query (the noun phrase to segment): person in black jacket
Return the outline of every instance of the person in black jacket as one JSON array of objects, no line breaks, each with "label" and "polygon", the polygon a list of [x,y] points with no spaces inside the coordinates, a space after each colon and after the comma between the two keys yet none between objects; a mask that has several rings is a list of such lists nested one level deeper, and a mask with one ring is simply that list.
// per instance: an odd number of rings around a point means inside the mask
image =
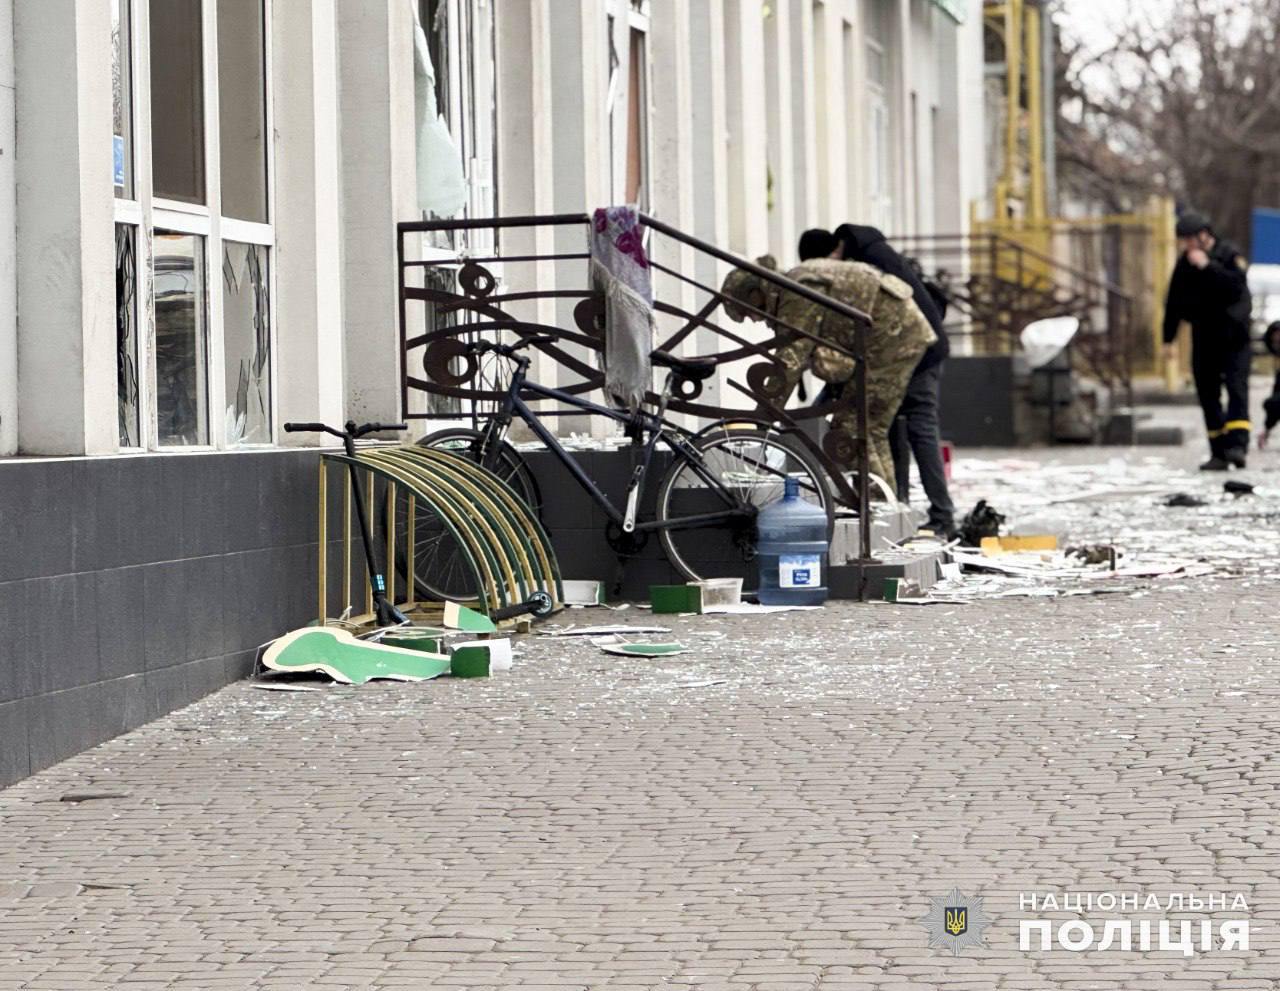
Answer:
[{"label": "person in black jacket", "polygon": [[[951,351],[943,325],[946,298],[934,295],[925,284],[918,269],[889,245],[884,235],[874,227],[844,224],[831,233],[820,229],[808,231],[801,238],[799,252],[802,261],[815,257],[832,257],[867,263],[904,280],[912,287],[914,300],[937,335],[938,341],[928,349],[913,373],[898,415],[906,422],[907,446],[893,445],[895,462],[899,464],[896,483],[899,499],[908,500],[910,455],[914,454],[930,506],[927,526],[936,533],[949,537],[955,532],[954,507],[949,493],[942,457],[938,409],[941,365]],[[897,437],[891,430],[891,442]]]},{"label": "person in black jacket", "polygon": [[1280,424],[1280,321],[1275,321],[1268,326],[1264,336],[1266,347],[1276,358],[1276,373],[1271,395],[1263,402],[1264,416],[1264,428],[1258,439],[1259,449],[1265,449],[1275,428]]},{"label": "person in black jacket", "polygon": [[[1210,459],[1200,466],[1202,470],[1226,471],[1231,466],[1245,468],[1250,436],[1248,388],[1251,360],[1249,336],[1252,302],[1247,280],[1247,260],[1230,242],[1216,239],[1208,218],[1188,211],[1179,218],[1176,229],[1180,254],[1169,284],[1163,329],[1166,351],[1171,355],[1182,321],[1192,325],[1192,372],[1210,446]],[[1224,413],[1221,394],[1225,385],[1228,404]]]}]

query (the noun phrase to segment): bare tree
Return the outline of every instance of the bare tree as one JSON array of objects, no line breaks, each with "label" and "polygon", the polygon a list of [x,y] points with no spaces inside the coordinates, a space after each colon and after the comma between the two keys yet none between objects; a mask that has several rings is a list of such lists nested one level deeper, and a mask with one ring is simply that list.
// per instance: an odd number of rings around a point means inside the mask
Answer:
[{"label": "bare tree", "polygon": [[1113,211],[1133,208],[1152,192],[1170,192],[1180,201],[1210,215],[1221,234],[1247,247],[1254,206],[1280,206],[1280,60],[1275,56],[1280,29],[1280,0],[1174,0],[1170,11],[1159,17],[1131,5],[1114,47],[1092,54],[1067,37],[1057,54],[1059,166],[1063,188]]}]

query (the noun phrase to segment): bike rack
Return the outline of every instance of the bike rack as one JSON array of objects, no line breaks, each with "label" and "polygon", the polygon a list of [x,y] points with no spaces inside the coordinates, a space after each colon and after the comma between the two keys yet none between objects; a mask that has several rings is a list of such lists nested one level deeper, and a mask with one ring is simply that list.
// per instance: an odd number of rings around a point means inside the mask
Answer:
[{"label": "bike rack", "polygon": [[[329,616],[333,589],[329,557],[331,525],[340,535],[340,604],[358,614],[350,621],[357,625],[373,620],[373,596],[366,580],[361,609],[353,599],[353,575],[359,575],[360,552],[353,543],[350,464],[361,470],[371,516],[381,502],[387,596],[406,612],[431,605],[417,600],[414,580],[416,527],[429,513],[459,545],[467,565],[474,596],[465,603],[489,614],[526,601],[537,591],[549,595],[555,609],[563,606],[563,591],[558,562],[546,533],[537,518],[509,486],[490,471],[453,452],[412,447],[365,447],[352,459],[339,452],[322,452],[319,471],[318,619],[323,626]],[[330,465],[338,468],[342,481],[341,508],[331,507]]]}]

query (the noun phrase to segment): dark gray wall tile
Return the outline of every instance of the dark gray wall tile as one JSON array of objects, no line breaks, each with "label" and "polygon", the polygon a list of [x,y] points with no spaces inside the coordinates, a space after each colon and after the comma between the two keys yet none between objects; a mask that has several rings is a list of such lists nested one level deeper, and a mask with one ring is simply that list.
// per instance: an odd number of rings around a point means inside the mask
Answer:
[{"label": "dark gray wall tile", "polygon": [[144,565],[97,572],[97,617],[99,670],[102,680],[109,680],[142,671],[145,665],[145,642],[144,633],[146,629]]},{"label": "dark gray wall tile", "polygon": [[32,581],[11,581],[0,583],[0,637],[3,637],[4,649],[0,654],[0,703],[26,697],[30,692],[29,660],[36,629],[29,604],[29,591]]},{"label": "dark gray wall tile", "polygon": [[28,701],[22,700],[0,704],[0,789],[27,776],[31,773],[28,733]]},{"label": "dark gray wall tile", "polygon": [[164,485],[164,456],[104,459],[86,465],[86,488],[93,496],[93,532],[85,537],[87,549],[78,567],[95,570],[174,559],[181,556],[180,548],[183,519],[181,499]]},{"label": "dark gray wall tile", "polygon": [[257,651],[251,650],[227,655],[223,660],[223,685],[249,677],[253,672],[257,656]]},{"label": "dark gray wall tile", "polygon": [[162,462],[162,482],[166,491],[175,494],[182,518],[177,552],[170,557],[197,557],[222,554],[226,549],[228,528],[235,525],[235,521],[228,516],[226,501],[227,481],[241,467],[240,458],[233,462],[227,459],[237,456],[212,454],[171,457]]},{"label": "dark gray wall tile", "polygon": [[190,559],[183,562],[185,594],[185,621],[187,628],[187,646],[185,659],[190,660],[221,656],[225,651],[225,639],[223,597],[223,559],[220,555]]},{"label": "dark gray wall tile", "polygon": [[145,676],[147,719],[154,719],[195,702],[223,685],[226,671],[225,658],[220,656],[189,662],[171,667],[147,672]]},{"label": "dark gray wall tile", "polygon": [[143,689],[143,675],[129,677],[48,694],[27,701],[29,721],[30,761],[32,772],[44,769],[135,727],[140,713],[139,703]]},{"label": "dark gray wall tile", "polygon": [[144,666],[147,671],[182,663],[186,661],[189,637],[186,581],[187,575],[186,562],[177,561],[152,565],[142,569],[144,580]]},{"label": "dark gray wall tile", "polygon": [[28,642],[28,695],[36,695],[92,683],[99,680],[97,586],[96,574],[82,573],[33,580],[28,585],[28,609],[33,633]]},{"label": "dark gray wall tile", "polygon": [[0,527],[0,581],[63,574],[73,571],[76,517],[80,508],[77,492],[80,479],[77,461],[14,461],[0,464],[0,519],[6,524]]}]

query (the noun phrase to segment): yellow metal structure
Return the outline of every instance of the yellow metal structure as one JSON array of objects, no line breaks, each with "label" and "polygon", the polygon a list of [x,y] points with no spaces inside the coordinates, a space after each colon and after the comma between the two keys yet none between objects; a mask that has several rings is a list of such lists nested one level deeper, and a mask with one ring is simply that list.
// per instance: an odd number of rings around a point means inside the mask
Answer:
[{"label": "yellow metal structure", "polygon": [[1011,268],[1012,253],[972,259],[975,272],[995,266],[989,275],[1032,291],[1053,291],[1059,259],[1069,259],[1073,237],[1104,231],[1124,232],[1123,253],[1128,258],[1140,251],[1142,278],[1128,281],[1122,288],[1133,297],[1149,326],[1150,340],[1137,347],[1134,371],[1141,375],[1164,377],[1171,391],[1185,381],[1189,370],[1189,346],[1184,343],[1175,362],[1165,362],[1161,334],[1166,286],[1176,257],[1173,202],[1167,198],[1154,198],[1145,210],[1129,214],[1066,219],[1053,216],[1048,191],[1048,166],[1045,135],[1049,115],[1056,112],[1053,93],[1045,91],[1045,12],[1042,0],[987,0],[982,10],[987,31],[998,38],[1003,48],[1004,98],[1003,159],[992,192],[990,219],[980,217],[977,203],[971,211],[971,230],[976,236],[990,235],[1025,249],[1017,258],[1017,269]]}]

